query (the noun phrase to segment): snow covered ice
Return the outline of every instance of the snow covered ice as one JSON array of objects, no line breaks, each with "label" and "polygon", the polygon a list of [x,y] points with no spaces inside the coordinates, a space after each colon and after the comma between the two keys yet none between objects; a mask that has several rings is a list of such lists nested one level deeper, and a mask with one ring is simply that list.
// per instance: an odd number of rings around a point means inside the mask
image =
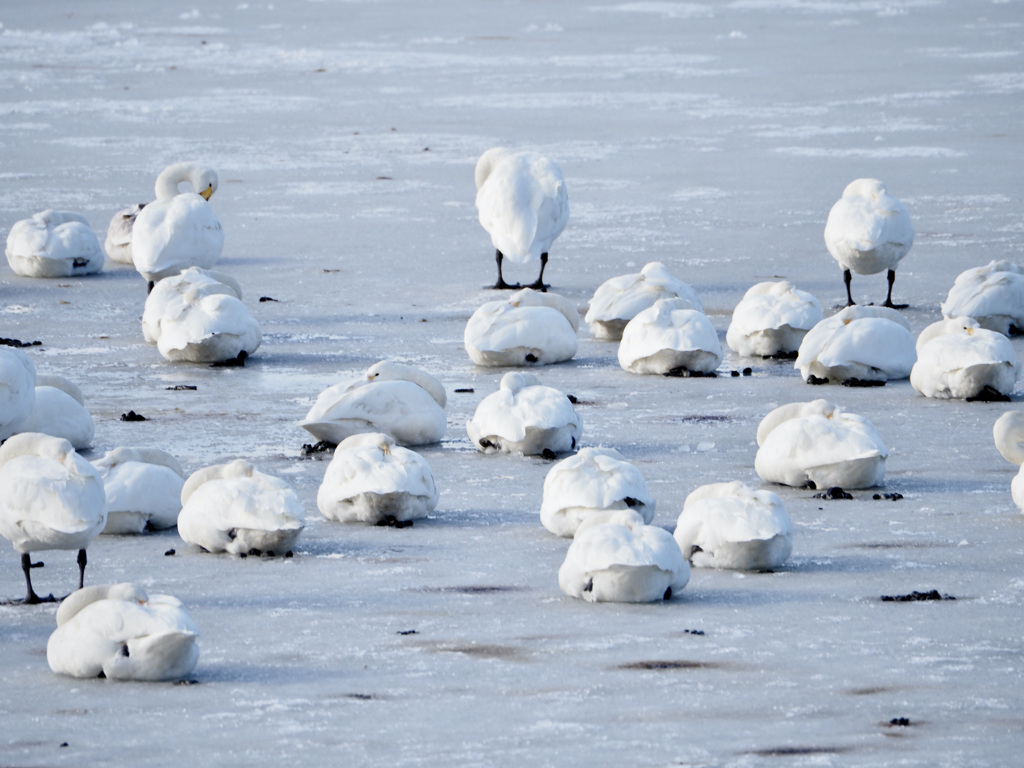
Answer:
[{"label": "snow covered ice", "polygon": [[[295,487],[308,519],[291,559],[203,554],[169,531],[139,536],[99,536],[90,544],[87,584],[131,583],[179,598],[201,632],[193,686],[60,678],[45,663],[54,607],[0,606],[0,761],[18,766],[285,763],[410,766],[1007,765],[1019,760],[1023,692],[1024,520],[1009,495],[1014,471],[992,444],[993,421],[1024,398],[1019,381],[1009,404],[938,401],[918,396],[905,379],[869,389],[806,386],[790,362],[741,358],[727,351],[716,378],[637,377],[620,369],[615,348],[581,327],[576,357],[539,372],[545,384],[577,396],[585,445],[613,447],[641,471],[658,503],[653,523],[671,530],[687,495],[702,484],[737,480],[755,486],[756,425],[776,405],[824,397],[874,422],[889,449],[884,486],[838,501],[775,485],[794,524],[793,555],[778,573],[737,574],[696,568],[682,593],[655,605],[588,604],[562,595],[556,576],[569,544],[539,524],[546,460],[476,452],[463,427],[506,370],[474,367],[462,345],[464,325],[477,306],[494,299],[494,249],[475,212],[474,163],[491,146],[536,151],[559,163],[569,192],[570,221],[551,249],[544,280],[583,312],[599,284],[656,260],[696,290],[722,341],[734,306],[755,282],[785,279],[818,297],[828,316],[846,301],[841,272],[823,244],[827,212],[850,180],[877,177],[896,192],[912,217],[916,242],[900,266],[896,294],[915,335],[935,320],[957,274],[996,260],[1023,263],[1024,3],[927,0],[499,3],[308,0],[146,3],[7,2],[0,12],[0,230],[45,209],[80,212],[101,236],[115,212],[152,198],[155,178],[168,163],[190,159],[216,168],[221,182],[211,201],[226,238],[217,268],[240,281],[264,342],[242,369],[168,363],[141,335],[147,285],[133,268],[109,261],[98,275],[48,279],[21,278],[0,262],[0,336],[43,343],[25,350],[40,373],[65,376],[80,387],[96,426],[90,460],[119,445],[167,449],[189,471],[242,458]],[[303,456],[301,420],[324,388],[356,377],[380,359],[394,359],[437,375],[448,391],[446,440],[424,449],[441,495],[435,512],[409,529],[331,523],[315,507],[327,457]],[[39,553],[35,591],[61,595],[76,577],[73,553]],[[0,598],[24,594],[18,553],[0,541]],[[857,277],[855,300],[882,303],[887,287],[884,274]],[[901,602],[879,598],[933,590],[957,600]],[[509,282],[533,281],[538,265],[504,264]]]}]

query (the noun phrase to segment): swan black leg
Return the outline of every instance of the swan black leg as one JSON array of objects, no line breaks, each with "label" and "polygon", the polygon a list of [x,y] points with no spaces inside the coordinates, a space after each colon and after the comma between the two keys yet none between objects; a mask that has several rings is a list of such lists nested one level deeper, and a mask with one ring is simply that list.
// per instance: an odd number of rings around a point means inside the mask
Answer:
[{"label": "swan black leg", "polygon": [[547,288],[551,286],[543,284],[543,276],[548,260],[548,253],[542,253],[540,258],[541,264],[540,273],[536,281],[527,287],[543,292],[546,292]]},{"label": "swan black leg", "polygon": [[843,269],[843,278],[846,289],[848,301],[846,306],[853,306],[855,303],[852,298],[851,289],[851,283],[852,277],[850,269]]},{"label": "swan black leg", "polygon": [[77,561],[80,569],[80,574],[79,589],[84,588],[84,574],[87,561],[86,550],[81,548],[78,553]]},{"label": "swan black leg", "polygon": [[502,275],[502,267],[503,255],[500,250],[496,250],[496,258],[498,273],[498,281],[491,287],[494,289],[517,289],[521,287],[518,283],[514,285],[506,283]]},{"label": "swan black leg", "polygon": [[894,270],[890,269],[887,274],[888,286],[888,290],[887,297],[883,306],[895,309],[907,308],[908,304],[894,304],[892,300],[892,292],[896,274]]},{"label": "swan black leg", "polygon": [[42,562],[32,564],[30,553],[23,553],[21,559],[22,567],[26,580],[27,589],[25,601],[26,604],[37,604],[43,602],[54,602],[52,594],[45,600],[39,597],[34,591],[31,582],[30,572],[32,568],[44,567]]}]

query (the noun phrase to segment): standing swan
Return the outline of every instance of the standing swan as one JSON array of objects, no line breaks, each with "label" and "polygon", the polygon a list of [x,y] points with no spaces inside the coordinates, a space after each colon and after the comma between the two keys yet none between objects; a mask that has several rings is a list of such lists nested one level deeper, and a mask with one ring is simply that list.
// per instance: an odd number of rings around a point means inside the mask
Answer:
[{"label": "standing swan", "polygon": [[[218,186],[217,172],[210,167],[190,162],[180,162],[169,166],[158,176],[155,187],[156,201],[145,206],[137,215],[132,231],[131,247],[134,264],[139,273],[152,285],[165,277],[177,274],[189,266],[197,266],[207,269],[213,266],[221,254],[224,238],[221,224],[208,201]],[[179,183],[190,183],[195,192],[179,192]]]},{"label": "standing swan", "polygon": [[824,232],[826,248],[842,268],[847,294],[847,307],[854,304],[850,289],[852,271],[862,275],[875,274],[887,269],[888,291],[884,306],[897,309],[907,306],[892,304],[892,293],[896,266],[912,247],[914,232],[909,215],[902,202],[888,193],[885,184],[878,180],[865,178],[853,181],[846,187],[840,200],[835,203],[829,213]]},{"label": "standing swan", "polygon": [[522,264],[539,259],[542,266],[537,280],[528,287],[543,291],[548,287],[542,282],[550,246],[565,228],[569,215],[567,191],[561,171],[556,163],[536,152],[513,152],[503,147],[495,147],[483,153],[475,167],[476,203],[480,223],[489,234],[496,251],[498,279],[493,288],[498,289],[520,288],[519,284],[512,285],[505,282],[502,273],[503,258]]}]

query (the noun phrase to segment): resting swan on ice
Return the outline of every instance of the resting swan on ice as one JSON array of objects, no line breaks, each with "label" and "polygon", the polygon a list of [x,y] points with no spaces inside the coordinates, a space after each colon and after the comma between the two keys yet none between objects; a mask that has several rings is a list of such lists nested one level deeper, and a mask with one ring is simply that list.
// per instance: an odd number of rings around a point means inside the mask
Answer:
[{"label": "resting swan on ice", "polygon": [[566,299],[555,293],[542,293],[526,288],[511,295],[507,300],[487,302],[478,308],[468,320],[464,333],[464,343],[467,352],[474,363],[481,366],[519,366],[528,364],[545,365],[566,361],[574,356],[578,348],[577,332],[579,320],[577,309]]},{"label": "resting swan on ice", "polygon": [[180,498],[186,475],[179,462],[168,452],[154,448],[117,447],[91,463],[99,472],[103,480],[106,499],[107,521],[103,534],[135,534],[147,530],[162,530],[175,526],[181,506]]},{"label": "resting swan on ice", "polygon": [[584,319],[597,339],[605,341],[617,341],[621,338],[627,323],[643,310],[653,305],[660,299],[681,298],[687,300],[693,309],[703,312],[704,307],[695,291],[686,283],[674,277],[661,262],[651,262],[644,265],[639,273],[622,275],[609,279],[599,286],[589,302],[589,307]]},{"label": "resting swan on ice", "polygon": [[747,357],[787,357],[795,355],[806,333],[824,318],[820,302],[810,293],[797,289],[791,282],[783,280],[774,282],[760,282],[751,287],[734,309],[726,336],[727,345],[737,354]]},{"label": "resting swan on ice", "polygon": [[1018,361],[1012,343],[1002,333],[982,328],[974,318],[961,317],[938,321],[926,327],[919,336],[917,342],[917,360],[910,375],[910,382],[915,390],[929,398],[995,401],[1008,401],[1017,379],[1019,371]]},{"label": "resting swan on ice", "polygon": [[11,228],[6,241],[6,257],[11,268],[16,274],[26,277],[49,278],[94,274],[102,269],[104,262],[104,255],[94,231],[82,215],[67,211],[46,210],[15,223]]}]

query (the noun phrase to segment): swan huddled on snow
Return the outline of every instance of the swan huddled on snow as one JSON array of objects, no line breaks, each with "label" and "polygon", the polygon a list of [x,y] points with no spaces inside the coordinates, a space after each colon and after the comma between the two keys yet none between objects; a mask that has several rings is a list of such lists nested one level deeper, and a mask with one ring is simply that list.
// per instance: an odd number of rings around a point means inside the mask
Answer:
[{"label": "swan huddled on snow", "polygon": [[257,350],[262,342],[262,328],[243,303],[240,285],[234,279],[222,273],[190,266],[179,273],[161,280],[147,297],[142,320],[143,335],[147,342],[156,343],[161,355],[170,362],[212,363],[235,360],[243,361]]},{"label": "swan huddled on snow", "polygon": [[117,263],[134,266],[132,251],[132,238],[135,221],[138,215],[145,206],[144,204],[134,204],[115,213],[108,226],[104,247],[107,257]]},{"label": "swan huddled on snow", "polygon": [[305,525],[302,503],[295,491],[283,480],[259,471],[248,461],[239,459],[226,464],[214,465],[194,472],[186,481],[181,493],[181,508],[177,523],[179,535],[187,543],[198,546],[207,551],[244,555],[250,554],[283,555],[290,551]]},{"label": "swan huddled on snow", "polygon": [[0,447],[0,534],[11,541],[16,551],[20,552],[27,589],[25,602],[33,603],[41,601],[32,588],[30,569],[38,566],[31,563],[30,553],[45,550],[78,550],[79,588],[83,587],[87,546],[102,531],[106,523],[105,497],[102,479],[96,469],[77,453],[67,440],[39,433],[25,432],[9,437]]},{"label": "swan huddled on snow", "polygon": [[1011,482],[1011,497],[1019,510],[1024,511],[1024,411],[1014,410],[1005,412],[996,421],[993,427],[993,436],[995,444],[1001,455],[1010,463],[1021,468]]},{"label": "swan huddled on snow", "polygon": [[[221,224],[208,201],[219,185],[217,174],[211,167],[191,162],[179,162],[166,167],[158,176],[155,186],[156,200],[148,204],[137,214],[132,229],[131,250],[133,262],[140,275],[151,284],[194,266],[208,269],[216,263],[223,248],[224,236]],[[189,183],[193,191],[178,191],[181,183]]]},{"label": "swan huddled on snow", "polygon": [[1012,343],[1002,333],[982,328],[974,318],[962,317],[934,322],[923,330],[917,339],[917,360],[910,375],[910,382],[914,389],[927,397],[945,399],[990,400],[1008,400],[1018,378],[1019,364]]},{"label": "swan huddled on snow", "polygon": [[674,536],[684,555],[696,567],[743,570],[769,570],[780,567],[791,555],[793,526],[780,497],[769,490],[754,490],[740,481],[704,485],[690,493],[678,518]]},{"label": "swan huddled on snow", "polygon": [[96,235],[86,219],[80,214],[65,211],[47,210],[35,214],[30,218],[18,221],[11,228],[6,241],[6,257],[11,268],[16,274],[27,277],[48,278],[94,274],[102,269],[104,262],[104,254]]},{"label": "swan huddled on snow", "polygon": [[94,421],[86,406],[81,390],[71,380],[55,375],[37,374],[34,401],[31,411],[12,427],[14,433],[35,432],[66,439],[79,451],[92,445],[95,429]]},{"label": "swan huddled on snow", "polygon": [[509,372],[502,377],[498,391],[487,396],[479,403],[472,418],[467,424],[467,433],[478,450],[487,453],[499,452],[552,457],[575,450],[582,432],[582,420],[568,397],[557,389],[543,385],[534,374],[522,372]]},{"label": "swan huddled on snow", "polygon": [[439,495],[429,463],[417,453],[398,445],[392,436],[381,433],[363,433],[350,436],[337,445],[317,494],[317,505],[322,514],[330,520],[376,524],[404,523],[426,517],[437,505]]},{"label": "swan huddled on snow", "polygon": [[726,337],[727,344],[737,354],[747,357],[784,357],[796,353],[806,333],[824,318],[820,303],[812,294],[798,289],[788,280],[769,282],[760,282],[749,288],[733,311]]},{"label": "swan huddled on snow", "polygon": [[1013,263],[1002,260],[995,260],[984,266],[969,269],[959,274],[941,307],[944,318],[971,317],[983,328],[1005,334],[1020,333],[1024,328],[1024,269]]},{"label": "swan huddled on snow", "polygon": [[31,414],[35,399],[36,368],[30,357],[20,350],[0,345],[0,441],[5,440],[17,431],[16,426]]},{"label": "swan huddled on snow", "polygon": [[489,234],[496,251],[498,278],[494,289],[520,288],[505,282],[502,272],[503,258],[521,264],[540,260],[539,278],[528,287],[544,291],[543,277],[551,245],[565,228],[569,215],[567,190],[561,170],[555,162],[535,152],[513,152],[503,147],[496,147],[484,152],[475,166],[476,202],[480,224]]},{"label": "swan huddled on snow", "polygon": [[141,681],[170,681],[182,679],[194,669],[199,656],[197,627],[179,600],[169,595],[151,594],[131,583],[91,586],[74,592],[63,601],[56,614],[57,627],[47,642],[47,659],[52,672],[77,678],[105,677],[111,679]]},{"label": "swan huddled on snow", "polygon": [[842,268],[849,306],[854,304],[850,288],[852,271],[863,276],[887,271],[888,292],[883,307],[900,308],[891,301],[896,267],[909,251],[914,241],[914,232],[909,215],[903,203],[889,193],[884,183],[874,179],[862,178],[848,184],[841,197],[830,210],[824,232],[824,241],[829,252]]},{"label": "swan huddled on snow", "polygon": [[661,299],[678,298],[686,299],[694,309],[704,312],[703,305],[696,293],[689,285],[673,276],[661,262],[649,262],[638,272],[611,278],[598,287],[589,303],[589,307],[584,319],[597,339],[608,341],[616,341],[620,339],[627,323],[639,313]]},{"label": "swan huddled on snow", "polygon": [[852,305],[819,322],[803,337],[794,366],[805,380],[813,385],[827,382],[864,385],[879,384],[908,377],[916,359],[915,343],[908,321],[896,310],[884,307]]},{"label": "swan huddled on snow", "polygon": [[578,528],[558,574],[559,586],[566,595],[592,602],[652,602],[669,599],[684,588],[690,578],[690,566],[672,535],[660,527],[645,525],[640,515],[631,510],[620,510],[604,522],[585,522]]},{"label": "swan huddled on snow", "polygon": [[820,399],[815,401],[783,405],[768,413],[758,427],[755,469],[762,481],[797,487],[860,489],[877,486],[883,481],[888,450],[874,425],[862,416],[846,412],[835,404]]},{"label": "swan huddled on snow", "polygon": [[577,453],[562,460],[551,467],[544,481],[540,519],[545,528],[558,536],[573,537],[583,520],[606,520],[617,511],[630,509],[638,513],[645,524],[650,523],[654,516],[656,504],[640,471],[617,451],[611,448],[585,447]]},{"label": "swan huddled on snow", "polygon": [[382,432],[392,436],[398,445],[415,446],[439,442],[445,434],[447,397],[443,384],[433,376],[412,366],[390,361],[380,361],[369,368],[363,377],[331,386],[320,394],[300,425],[319,440],[338,444],[351,435],[369,432]]},{"label": "swan huddled on snow", "polygon": [[464,333],[464,343],[467,352],[475,364],[482,366],[519,366],[527,364],[545,365],[566,361],[574,356],[578,348],[577,333],[579,318],[576,308],[565,298],[557,294],[540,292],[525,288],[511,295],[507,300],[487,302],[478,308],[468,320]]},{"label": "swan huddled on snow", "polygon": [[155,448],[119,447],[109,451],[92,463],[103,479],[106,500],[107,522],[103,534],[129,534],[140,533],[147,529],[160,530],[175,526],[181,506],[180,499],[185,480],[185,471],[175,457],[168,452]]},{"label": "swan huddled on snow", "polygon": [[677,297],[659,300],[633,317],[623,330],[617,353],[619,364],[625,370],[636,374],[687,375],[706,375],[714,372],[722,360],[723,352],[716,332],[707,316],[687,299]]}]

